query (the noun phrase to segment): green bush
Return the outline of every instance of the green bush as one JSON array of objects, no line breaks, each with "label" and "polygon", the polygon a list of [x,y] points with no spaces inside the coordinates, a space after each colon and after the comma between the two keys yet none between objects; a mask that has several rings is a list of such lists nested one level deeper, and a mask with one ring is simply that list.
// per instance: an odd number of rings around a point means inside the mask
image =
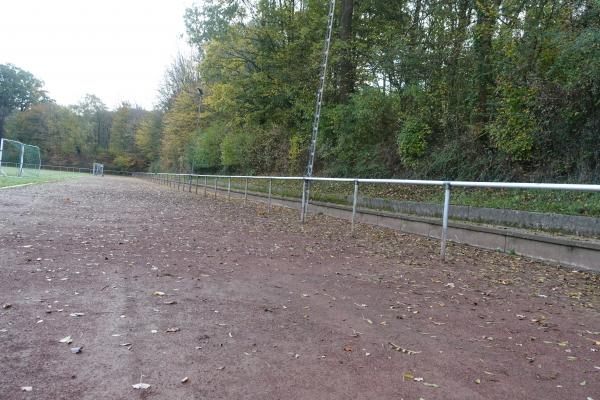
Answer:
[{"label": "green bush", "polygon": [[499,84],[501,96],[498,107],[496,119],[487,127],[494,147],[504,152],[514,160],[519,161],[526,161],[530,159],[534,141],[534,134],[538,128],[539,124],[530,109],[535,97],[534,91],[527,88],[514,86],[505,83]]},{"label": "green bush", "polygon": [[208,170],[217,170],[221,164],[221,151],[220,147],[225,134],[224,127],[220,123],[209,127],[202,131],[198,132],[196,137],[191,147],[192,153],[191,151],[192,164],[195,169]]},{"label": "green bush", "polygon": [[397,147],[397,151],[404,164],[413,168],[424,155],[428,146],[427,139],[431,134],[431,129],[425,122],[413,117],[409,117],[404,122],[396,138]]},{"label": "green bush", "polygon": [[229,170],[237,170],[245,168],[248,164],[248,149],[250,141],[250,138],[248,134],[244,132],[229,132],[223,139],[220,145],[221,155],[221,162],[223,166]]}]

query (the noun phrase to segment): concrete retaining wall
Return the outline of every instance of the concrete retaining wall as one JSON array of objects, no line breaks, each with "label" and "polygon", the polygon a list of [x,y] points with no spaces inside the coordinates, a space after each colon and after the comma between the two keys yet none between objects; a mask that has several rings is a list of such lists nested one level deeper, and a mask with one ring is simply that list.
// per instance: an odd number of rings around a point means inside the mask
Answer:
[{"label": "concrete retaining wall", "polygon": [[[450,205],[449,218],[459,220],[488,223],[498,225],[504,225],[529,229],[538,229],[553,232],[562,232],[582,236],[600,237],[600,219],[591,217],[564,215],[551,213],[543,213],[514,210]],[[392,200],[377,198],[359,198],[358,206],[363,208],[392,211],[396,213],[430,217],[441,217],[443,210],[442,205],[418,202]],[[352,197],[343,198],[348,204],[352,204]]]},{"label": "concrete retaining wall", "polygon": [[[487,249],[509,252],[543,261],[600,272],[600,242],[592,240],[586,240],[569,237],[562,237],[504,227],[492,227],[465,223],[449,222],[448,240]],[[422,217],[361,209],[357,209],[356,222],[385,227],[435,239],[441,238],[441,218]],[[352,208],[330,203],[315,202],[310,201],[309,213],[321,213],[329,216],[350,220],[352,215]],[[272,201],[273,205],[300,210],[301,201],[296,199],[273,196]],[[248,200],[266,202],[267,198],[263,194],[255,193],[248,193]],[[243,197],[243,192],[232,191],[232,197]],[[226,194],[226,190],[220,189],[221,195]]]}]

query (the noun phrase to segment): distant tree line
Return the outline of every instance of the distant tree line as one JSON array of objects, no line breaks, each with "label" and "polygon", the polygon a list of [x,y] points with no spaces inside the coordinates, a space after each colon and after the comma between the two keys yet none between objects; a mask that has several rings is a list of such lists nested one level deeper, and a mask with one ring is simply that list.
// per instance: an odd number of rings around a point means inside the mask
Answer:
[{"label": "distant tree line", "polygon": [[[600,3],[596,0],[398,0],[340,0],[337,5],[335,30],[318,146],[317,174],[374,177],[394,176],[432,178],[600,181]],[[3,127],[7,135],[28,137],[45,144],[49,157],[72,161],[102,158],[120,168],[187,171],[301,174],[305,169],[327,14],[327,0],[207,0],[188,9],[184,17],[190,42],[198,53],[197,61],[178,57],[167,70],[156,110],[146,111],[125,104],[111,112],[91,95],[75,107],[59,107],[46,98],[38,81],[33,82],[37,95],[24,107],[0,104],[0,118],[10,112]]]}]

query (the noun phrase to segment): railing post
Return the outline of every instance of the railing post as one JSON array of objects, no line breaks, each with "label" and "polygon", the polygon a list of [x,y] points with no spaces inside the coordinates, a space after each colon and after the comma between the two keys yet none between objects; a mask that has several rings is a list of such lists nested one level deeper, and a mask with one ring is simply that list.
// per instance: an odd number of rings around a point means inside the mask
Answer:
[{"label": "railing post", "polygon": [[352,211],[351,232],[353,235],[354,233],[355,221],[357,205],[358,194],[359,186],[359,181],[355,179],[354,184],[353,204]]},{"label": "railing post", "polygon": [[205,176],[204,179],[204,196],[207,196],[207,188],[208,184],[207,180],[207,176]]},{"label": "railing post", "polygon": [[229,177],[228,180],[228,201],[230,201],[231,195],[231,177]]},{"label": "railing post", "polygon": [[301,208],[301,213],[300,218],[302,223],[306,222],[305,221],[305,204],[306,198],[305,200],[306,194],[306,187],[307,183],[306,179],[303,179],[302,193]]},{"label": "railing post", "polygon": [[190,173],[189,180],[189,188],[188,192],[191,193],[192,189],[192,180],[193,178],[191,174]]},{"label": "railing post", "polygon": [[442,227],[441,242],[441,251],[440,255],[442,260],[445,261],[446,257],[446,247],[448,227],[449,208],[450,202],[450,197],[451,191],[449,183],[445,183],[444,186],[445,191],[444,202]]},{"label": "railing post", "polygon": [[215,177],[214,194],[214,196],[215,200],[217,197],[217,189],[218,181],[218,177]]},{"label": "railing post", "polygon": [[270,177],[269,181],[268,190],[268,210],[269,214],[271,212],[272,194],[272,180]]},{"label": "railing post", "polygon": [[245,178],[245,184],[244,199],[245,203],[247,200],[248,184],[248,178]]},{"label": "railing post", "polygon": [[19,177],[22,177],[23,175],[23,169],[24,153],[25,145],[23,144],[21,144],[20,152],[20,156],[19,173]]},{"label": "railing post", "polygon": [[195,190],[195,194],[198,194],[199,178],[199,176],[197,176],[196,179]]}]

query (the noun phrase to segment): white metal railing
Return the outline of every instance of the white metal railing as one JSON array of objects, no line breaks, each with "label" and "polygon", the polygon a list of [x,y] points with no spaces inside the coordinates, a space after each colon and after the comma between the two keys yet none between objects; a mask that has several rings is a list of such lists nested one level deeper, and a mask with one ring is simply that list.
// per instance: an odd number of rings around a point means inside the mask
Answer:
[{"label": "white metal railing", "polygon": [[[54,165],[41,165],[41,170],[49,170],[61,172],[74,173],[85,173],[94,174],[94,167],[91,168],[87,167],[72,166]],[[99,164],[102,165],[102,174],[119,175],[123,175],[130,176],[134,173],[128,171],[108,170],[103,168],[103,164]]]},{"label": "white metal railing", "polygon": [[[268,211],[271,211],[272,191],[272,184],[273,180],[292,181],[303,181],[300,220],[305,223],[309,200],[305,195],[306,191],[306,185],[310,182],[342,182],[354,184],[351,224],[353,233],[355,222],[358,196],[360,184],[385,184],[408,185],[438,186],[444,189],[444,202],[442,220],[442,228],[440,256],[445,261],[448,230],[448,221],[451,191],[452,187],[471,188],[521,189],[554,190],[600,192],[600,184],[567,184],[545,183],[507,182],[481,182],[459,181],[427,180],[385,179],[337,178],[315,177],[263,176],[229,175],[211,175],[164,173],[136,173],[131,175],[152,180],[163,184],[189,187],[190,192],[193,185],[198,193],[198,187],[203,186],[206,195],[208,188],[208,179],[214,179],[214,194],[217,195],[219,179],[224,179],[228,181],[227,188],[228,198],[230,198],[231,190],[231,179],[238,179],[245,180],[244,193],[244,200],[248,195],[248,180],[259,180],[268,181]],[[204,184],[200,185],[199,180],[204,177]]]}]

